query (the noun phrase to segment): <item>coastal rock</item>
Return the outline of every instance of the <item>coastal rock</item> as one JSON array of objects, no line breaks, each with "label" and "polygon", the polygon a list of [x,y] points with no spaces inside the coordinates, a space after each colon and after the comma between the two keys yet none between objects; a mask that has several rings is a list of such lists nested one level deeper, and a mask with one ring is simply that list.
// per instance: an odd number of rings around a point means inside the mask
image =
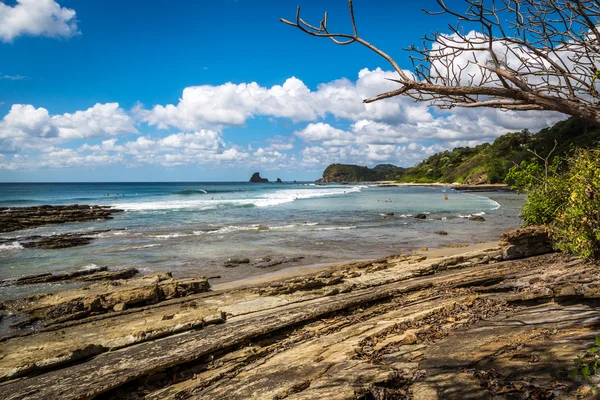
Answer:
[{"label": "coastal rock", "polygon": [[259,172],[255,172],[251,177],[249,181],[249,182],[254,183],[264,183],[269,182],[268,179],[260,177],[260,176]]},{"label": "coastal rock", "polygon": [[433,233],[440,235],[444,235],[442,236],[448,235],[448,232],[440,230],[441,231],[436,231]]},{"label": "coastal rock", "polygon": [[296,257],[279,257],[277,258],[265,257],[257,261],[253,266],[259,268],[267,268],[279,265],[286,263],[292,263],[300,261],[304,259],[303,255]]},{"label": "coastal rock", "polygon": [[[170,299],[183,297],[207,291],[210,287],[207,278],[197,278],[175,279],[168,273],[155,274],[132,280],[119,280],[106,283],[98,283],[84,288],[61,292],[57,294],[43,294],[27,296],[21,299],[4,301],[0,302],[0,309],[6,310],[16,313],[23,313],[29,317],[31,322],[39,320],[49,321],[56,320],[61,321],[84,318],[90,315],[110,312],[153,304]],[[89,275],[85,279],[92,280],[93,275]],[[109,272],[97,272],[97,274],[106,274]],[[27,321],[20,324],[27,325]]]},{"label": "coastal rock", "polygon": [[246,264],[250,263],[250,260],[247,258],[231,258],[227,260],[227,261],[223,266],[227,268],[231,268],[239,266],[241,264]]},{"label": "coastal rock", "polygon": [[279,178],[277,178],[276,183],[282,183],[282,180]]},{"label": "coastal rock", "polygon": [[41,236],[39,235],[13,238],[11,239],[0,239],[0,244],[7,244],[16,242],[20,245],[25,248],[52,249],[60,249],[81,246],[89,244],[97,237],[94,236],[111,230],[96,230],[94,231],[58,234],[49,236]]},{"label": "coastal rock", "polygon": [[485,219],[483,216],[475,215],[470,217],[469,216],[469,220],[474,221],[478,221],[482,222],[486,220]]},{"label": "coastal rock", "polygon": [[0,207],[0,233],[12,232],[18,230],[29,229],[45,225],[72,222],[84,222],[96,220],[111,219],[111,214],[124,211],[110,206],[100,206],[76,205],[56,206],[49,205],[26,207]]},{"label": "coastal rock", "polygon": [[532,226],[506,232],[501,235],[501,243],[504,247],[503,252],[503,259],[507,260],[545,254],[553,251],[546,228],[542,226]]},{"label": "coastal rock", "polygon": [[427,218],[426,214],[422,213],[420,213],[416,215],[413,217],[416,219],[425,219]]},{"label": "coastal rock", "polygon": [[[0,377],[0,399],[92,398],[123,399],[144,397],[149,400],[183,398],[232,399],[264,398],[327,399],[368,398],[463,399],[465,395],[481,399],[506,397],[507,392],[516,398],[574,398],[586,389],[586,381],[567,377],[574,358],[593,343],[599,321],[598,302],[583,295],[587,284],[589,296],[598,296],[598,267],[588,260],[577,264],[557,253],[521,260],[443,270],[432,266],[448,259],[423,259],[411,265],[412,256],[397,256],[339,266],[315,274],[223,290],[132,309],[119,302],[113,306],[122,310],[1,340]],[[572,285],[576,303],[544,303],[564,281]],[[452,255],[457,263],[494,258],[498,248]],[[360,265],[386,263],[387,269],[361,268],[362,274],[353,274]],[[506,301],[507,295],[532,292],[510,302]],[[428,267],[432,271],[420,274],[415,273]],[[151,281],[169,276],[147,278]]]}]

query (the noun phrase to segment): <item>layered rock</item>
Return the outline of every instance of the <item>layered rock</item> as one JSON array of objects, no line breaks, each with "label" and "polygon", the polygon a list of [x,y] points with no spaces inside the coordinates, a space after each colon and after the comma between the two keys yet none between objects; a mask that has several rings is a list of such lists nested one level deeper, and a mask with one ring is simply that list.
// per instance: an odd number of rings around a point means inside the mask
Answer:
[{"label": "layered rock", "polygon": [[532,226],[524,228],[506,232],[501,235],[501,242],[504,246],[504,259],[511,259],[527,257],[535,255],[544,254],[553,251],[550,241],[548,233],[545,227],[541,226]]},{"label": "layered rock", "polygon": [[25,229],[29,229],[51,224],[57,224],[69,222],[83,222],[106,219],[112,219],[111,215],[123,211],[110,206],[86,205],[76,205],[56,206],[49,205],[26,207],[0,207],[0,233],[10,232]]},{"label": "layered rock", "polygon": [[90,268],[71,272],[59,273],[47,273],[23,276],[18,278],[10,279],[0,280],[0,286],[18,285],[37,284],[71,280],[82,281],[111,280],[131,278],[138,273],[138,269],[132,268],[109,271],[107,266],[97,266]]},{"label": "layered rock", "polygon": [[0,244],[5,244],[17,242],[20,245],[25,248],[54,249],[60,249],[81,246],[89,244],[95,239],[97,234],[108,232],[108,230],[96,230],[94,231],[67,233],[46,236],[36,235],[32,236],[20,237],[8,239],[0,239]]},{"label": "layered rock", "polygon": [[[46,326],[54,323],[57,319],[61,322],[66,320],[79,319],[92,315],[138,307],[157,303],[165,300],[182,297],[209,290],[210,286],[206,278],[174,279],[169,272],[146,276],[132,280],[122,280],[105,283],[98,283],[84,288],[56,293],[27,296],[21,299],[4,301],[0,302],[0,308],[15,313],[23,313],[29,317],[28,322],[20,322],[20,326],[40,320],[46,321]],[[80,279],[88,281],[102,279],[102,274],[108,275],[109,271],[99,271],[92,275],[84,275]],[[124,270],[125,274],[137,273],[137,270]]]},{"label": "layered rock", "polygon": [[[502,247],[491,247],[432,260],[420,255],[397,255],[332,267],[316,274],[210,293],[203,293],[59,324],[0,342],[0,381],[0,397],[7,399],[87,398],[124,399],[132,398],[159,399],[208,398],[233,400],[250,398],[293,399],[403,398],[422,399],[505,398],[575,398],[584,396],[595,382],[567,376],[575,359],[592,346],[599,322],[600,274],[597,264],[555,254],[505,261]],[[507,235],[510,240],[525,240],[526,231]]]}]

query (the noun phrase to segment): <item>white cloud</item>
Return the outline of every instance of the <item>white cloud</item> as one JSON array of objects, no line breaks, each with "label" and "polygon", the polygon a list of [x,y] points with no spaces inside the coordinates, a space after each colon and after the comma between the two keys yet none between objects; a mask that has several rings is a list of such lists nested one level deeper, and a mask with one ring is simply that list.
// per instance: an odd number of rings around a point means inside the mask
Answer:
[{"label": "white cloud", "polygon": [[79,139],[137,133],[134,122],[117,103],[108,103],[104,104],[97,104],[87,110],[51,116],[46,108],[36,108],[31,105],[14,104],[7,115],[0,121],[0,152],[13,151],[23,148],[41,148],[53,144]]},{"label": "white cloud", "polygon": [[[359,72],[357,82],[341,79],[319,85],[313,92],[301,80],[291,77],[282,84],[268,88],[252,83],[195,86],[186,88],[178,104],[158,105],[148,111],[140,103],[129,115],[117,103],[97,104],[86,110],[52,116],[45,108],[16,104],[0,122],[0,153],[24,155],[18,159],[0,158],[0,169],[95,165],[118,162],[128,166],[151,165],[165,166],[194,165],[256,167],[261,169],[296,168],[320,169],[333,162],[372,165],[382,163],[410,166],[439,151],[493,140],[504,133],[525,128],[536,131],[563,119],[564,115],[548,112],[504,112],[493,109],[454,109],[450,111],[436,111],[402,96],[365,105],[361,99],[395,88],[396,84],[385,79],[396,75],[390,71],[364,69]],[[225,142],[227,127],[244,125],[247,120],[261,115],[280,129],[292,130],[290,123],[277,120],[282,119],[306,123],[292,134],[238,143]],[[160,132],[123,139],[128,134],[138,134],[137,124],[145,121],[150,128],[179,129],[178,133]],[[68,142],[98,138],[105,140],[81,145],[75,149]],[[65,143],[65,148],[56,147]]]},{"label": "white cloud", "polygon": [[60,6],[55,0],[16,0],[15,6],[10,6],[0,1],[0,40],[6,43],[11,42],[17,37],[25,35],[33,36],[62,37],[66,38],[71,37],[79,33],[77,26],[76,13],[74,10]]},{"label": "white cloud", "polygon": [[295,135],[307,142],[318,142],[327,147],[338,147],[348,145],[356,142],[354,137],[351,133],[333,127],[325,123],[320,122],[315,124],[311,123],[302,130],[295,132]]}]

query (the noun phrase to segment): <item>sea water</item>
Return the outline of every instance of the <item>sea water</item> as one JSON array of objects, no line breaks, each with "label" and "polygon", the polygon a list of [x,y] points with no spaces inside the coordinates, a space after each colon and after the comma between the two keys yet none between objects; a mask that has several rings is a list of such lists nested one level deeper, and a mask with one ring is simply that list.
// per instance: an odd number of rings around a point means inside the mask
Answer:
[{"label": "sea water", "polygon": [[[142,273],[169,271],[175,276],[220,276],[220,282],[241,279],[289,267],[286,263],[265,270],[242,264],[235,268],[224,268],[229,258],[257,259],[303,257],[292,266],[311,265],[374,258],[390,254],[406,253],[419,248],[497,240],[501,231],[519,226],[518,209],[524,199],[513,193],[467,193],[441,187],[386,187],[356,184],[274,183],[199,183],[40,183],[0,184],[0,207],[17,207],[46,204],[59,205],[70,204],[109,205],[124,210],[109,220],[53,225],[0,235],[4,239],[12,239],[0,246],[0,279],[44,272],[70,271],[97,265],[115,268],[137,267]],[[95,240],[89,245],[58,250],[24,249],[18,243],[18,237],[88,231],[109,230],[95,235]],[[0,288],[0,298],[12,297],[25,291],[46,291],[49,287],[25,288]],[[487,220],[483,222],[469,220],[471,215],[481,215]],[[418,213],[426,214],[427,219],[414,219]]]}]

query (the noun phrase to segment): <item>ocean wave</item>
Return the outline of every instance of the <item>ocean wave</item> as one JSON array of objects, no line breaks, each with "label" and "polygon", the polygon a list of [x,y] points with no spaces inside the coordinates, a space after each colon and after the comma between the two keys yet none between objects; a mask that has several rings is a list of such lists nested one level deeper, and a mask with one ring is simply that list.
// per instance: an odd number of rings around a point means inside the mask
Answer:
[{"label": "ocean wave", "polygon": [[[168,200],[160,199],[156,201],[135,202],[119,204],[119,207],[129,211],[141,211],[174,210],[191,209],[203,211],[226,207],[271,207],[293,202],[299,200],[305,200],[360,192],[365,186],[359,186],[349,187],[336,188],[328,187],[321,189],[307,189],[295,190],[291,189],[279,190],[268,193],[253,193],[254,197],[244,198],[233,198],[209,199],[204,195],[202,199],[186,200]],[[239,192],[245,196],[248,196],[248,192]]]},{"label": "ocean wave", "polygon": [[203,194],[207,194],[209,193],[205,190],[201,189],[196,189],[198,190],[182,190],[174,193],[174,194],[179,195],[186,195]]},{"label": "ocean wave", "polygon": [[14,251],[23,249],[23,246],[16,241],[9,244],[0,244],[0,252],[7,251]]}]

